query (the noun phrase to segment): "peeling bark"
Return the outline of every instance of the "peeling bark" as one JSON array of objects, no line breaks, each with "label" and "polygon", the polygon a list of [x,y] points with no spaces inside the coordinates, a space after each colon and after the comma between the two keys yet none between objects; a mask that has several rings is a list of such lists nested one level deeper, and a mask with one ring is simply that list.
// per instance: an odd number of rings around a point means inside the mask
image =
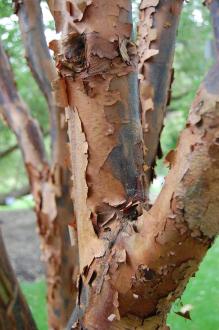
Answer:
[{"label": "peeling bark", "polygon": [[21,291],[13,270],[10,264],[4,244],[1,232],[0,230],[0,329],[3,330],[36,330],[37,328],[33,319],[30,311]]},{"label": "peeling bark", "polygon": [[[56,239],[59,243],[56,242],[56,251],[53,252],[57,258],[58,266],[54,265],[49,276],[48,282],[54,282],[52,285],[52,290],[48,290],[49,324],[51,328],[58,329],[64,328],[70,315],[72,309],[75,303],[76,285],[76,278],[78,270],[78,253],[77,240],[74,215],[71,194],[72,184],[71,179],[69,159],[69,151],[67,141],[67,126],[65,122],[65,114],[64,109],[57,95],[59,88],[55,82],[57,79],[57,73],[54,63],[51,58],[44,34],[44,29],[40,5],[40,1],[30,0],[23,0],[17,11],[23,43],[25,47],[27,61],[36,80],[40,89],[46,98],[50,112],[51,122],[52,158],[51,170],[55,192],[55,207],[57,211],[56,220],[58,230]],[[71,231],[74,238],[71,246],[68,230],[68,225],[71,225]],[[46,192],[44,197],[46,202],[48,197]],[[47,233],[40,233],[43,235]]]},{"label": "peeling bark", "polygon": [[75,310],[69,325],[69,329],[162,329],[172,302],[181,295],[189,279],[197,270],[199,264],[219,231],[218,215],[219,171],[219,148],[218,144],[219,124],[219,114],[218,110],[219,98],[219,77],[218,63],[213,69],[215,73],[213,80],[211,70],[200,88],[191,110],[187,125],[180,138],[177,150],[171,161],[171,170],[166,180],[165,186],[155,204],[149,212],[145,211],[135,222],[131,222],[121,216],[114,220],[114,235],[103,257],[95,258],[89,268],[85,268],[81,276],[78,304]]},{"label": "peeling bark", "polygon": [[172,67],[177,29],[183,0],[156,0],[148,1],[143,0],[140,5],[140,20],[138,28],[138,43],[139,65],[139,74],[140,106],[145,147],[147,174],[148,186],[154,176],[154,168],[156,161],[156,156],[161,157],[162,153],[160,143],[160,136],[163,126],[163,122],[166,110],[166,106],[169,104],[171,96],[171,86],[173,78],[173,71]]},{"label": "peeling bark", "polygon": [[[130,5],[129,1],[111,1],[110,5],[96,0],[91,1],[68,1],[69,5],[65,18],[62,45],[54,41],[51,45],[56,54],[56,62],[63,88],[62,98],[65,103],[71,149],[76,151],[71,156],[72,169],[74,177],[74,200],[78,230],[81,275],[78,284],[78,297],[76,307],[69,322],[68,329],[145,329],[156,330],[166,328],[165,321],[172,302],[181,295],[189,279],[197,270],[199,264],[219,231],[217,198],[219,191],[218,133],[219,129],[218,101],[219,89],[218,63],[209,73],[202,85],[192,106],[187,125],[180,138],[177,150],[169,156],[171,170],[161,193],[153,207],[147,212],[143,207],[144,197],[138,193],[137,198],[127,190],[130,176],[126,175],[126,184],[118,173],[118,166],[123,160],[123,152],[119,153],[116,164],[109,159],[120,141],[126,146],[126,139],[118,139],[123,133],[122,129],[121,113],[129,113],[129,107],[121,106],[128,98],[130,91],[130,78],[136,71],[136,57],[130,37],[129,17]],[[166,103],[175,36],[179,12],[183,2],[174,2],[142,1],[142,10],[157,6],[159,10],[155,13],[160,34],[151,40],[160,46],[164,54],[160,55],[160,62],[163,67],[165,81],[159,101],[153,94],[150,102],[159,106],[160,112],[156,111],[155,119],[159,127]],[[137,169],[144,169],[141,129],[138,122],[139,156],[134,158]],[[147,65],[160,74],[159,63],[154,59]],[[129,140],[129,160],[135,144]],[[160,127],[153,138],[156,146],[160,132]],[[129,117],[132,125],[139,116]],[[164,46],[163,39],[171,47],[167,51]],[[148,54],[144,54],[146,58],[142,63],[145,68]],[[145,40],[151,43],[150,32]],[[153,47],[156,51],[149,51],[150,56],[158,51]],[[170,30],[164,33],[164,24],[168,24],[165,28]],[[164,62],[164,57],[168,63],[166,68]],[[136,177],[142,176],[142,171]],[[113,129],[107,125],[113,125]]]},{"label": "peeling bark", "polygon": [[0,66],[1,72],[0,83],[1,87],[0,100],[0,110],[8,125],[16,135],[22,153],[29,178],[32,193],[35,201],[35,205],[39,234],[41,238],[41,246],[43,258],[46,263],[47,275],[48,294],[49,324],[51,329],[60,329],[64,328],[74,304],[75,296],[75,281],[73,281],[77,273],[77,245],[75,239],[75,245],[71,247],[68,229],[68,225],[74,223],[72,203],[70,199],[69,184],[69,174],[66,163],[69,157],[65,154],[66,148],[61,145],[60,154],[62,158],[53,165],[57,166],[50,167],[47,161],[43,143],[43,139],[38,124],[29,114],[26,106],[19,96],[16,90],[10,66],[2,46],[0,47]]},{"label": "peeling bark", "polygon": [[[142,34],[139,44],[140,64],[140,93],[142,113],[149,114],[149,130],[156,121],[156,129],[153,133],[153,140],[147,153],[143,141],[143,134],[147,145],[145,130],[146,121],[141,121],[139,114],[137,72],[137,55],[136,46],[131,39],[131,1],[123,0],[102,1],[98,0],[62,0],[55,2],[49,1],[58,27],[63,31],[62,42],[54,41],[49,45],[54,52],[59,78],[53,82],[59,106],[65,108],[70,145],[73,180],[73,196],[79,246],[80,272],[77,303],[68,325],[68,329],[128,329],[139,329],[157,330],[165,329],[166,318],[172,302],[181,295],[190,277],[195,274],[201,261],[219,231],[218,213],[219,173],[219,62],[215,64],[201,85],[191,109],[186,127],[182,133],[176,151],[170,153],[168,159],[171,168],[162,191],[150,210],[145,209],[145,191],[148,186],[145,177],[151,170],[144,161],[145,157],[154,163],[168,93],[175,37],[182,1],[172,1],[146,0],[141,3],[141,24],[139,30]],[[34,155],[24,154],[24,159],[41,159],[37,171],[35,163],[26,162],[31,170],[32,186],[37,203],[41,233],[48,244],[54,237],[55,221],[57,214],[53,186],[53,176],[43,158],[43,148]],[[6,107],[11,99],[16,106],[20,101],[12,88],[7,88],[10,78],[5,86],[2,81],[2,108],[8,122],[13,126],[17,111],[7,113]],[[26,137],[29,128],[20,131],[21,121],[14,128],[19,140],[27,142],[33,135]],[[55,268],[58,264],[54,250],[46,247],[48,258]],[[19,108],[19,117],[25,111]],[[160,86],[154,77],[162,82]]]},{"label": "peeling bark", "polygon": [[[74,187],[73,197],[78,229],[80,260],[80,270],[91,263],[94,254],[100,256],[104,253],[107,236],[103,241],[97,238],[104,233],[106,223],[114,217],[115,209],[121,210],[131,215],[137,213],[136,207],[139,201],[145,201],[141,125],[138,113],[137,84],[137,63],[136,48],[131,39],[132,26],[131,21],[131,3],[127,1],[113,1],[103,4],[100,0],[89,2],[66,2],[65,24],[63,28],[64,32],[62,42],[53,41],[50,46],[55,51],[56,64],[60,77],[60,99],[66,107],[66,115],[69,122],[69,132],[70,144],[75,147],[75,151],[71,148],[71,158]],[[107,18],[107,29],[102,28]],[[132,89],[133,96],[129,97]]]}]

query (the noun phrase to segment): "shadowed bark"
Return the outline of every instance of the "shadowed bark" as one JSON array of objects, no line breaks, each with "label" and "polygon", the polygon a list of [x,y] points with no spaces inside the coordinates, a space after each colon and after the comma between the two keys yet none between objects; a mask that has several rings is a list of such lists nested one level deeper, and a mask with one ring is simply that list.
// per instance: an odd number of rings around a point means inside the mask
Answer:
[{"label": "shadowed bark", "polygon": [[8,258],[3,241],[2,235],[0,229],[0,329],[3,330],[36,330],[37,328],[33,319],[30,311],[21,291]]},{"label": "shadowed bark", "polygon": [[183,0],[156,0],[152,1],[142,1],[140,5],[140,19],[138,29],[138,42],[139,64],[139,83],[141,112],[141,116],[144,140],[146,150],[145,155],[146,164],[148,168],[147,173],[147,179],[149,184],[154,176],[154,168],[156,161],[156,156],[161,157],[162,153],[160,145],[160,136],[163,126],[163,122],[167,106],[170,100],[171,94],[171,85],[173,78],[173,71],[172,66],[175,46],[175,42],[179,19],[182,6]]}]

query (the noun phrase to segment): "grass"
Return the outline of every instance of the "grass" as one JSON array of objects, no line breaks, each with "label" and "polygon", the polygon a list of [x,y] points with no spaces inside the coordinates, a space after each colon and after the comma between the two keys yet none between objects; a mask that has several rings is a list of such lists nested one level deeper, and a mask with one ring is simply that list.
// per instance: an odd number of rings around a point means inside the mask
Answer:
[{"label": "grass", "polygon": [[23,282],[21,283],[21,287],[29,305],[32,312],[34,318],[37,324],[39,330],[46,330],[48,329],[47,324],[47,319],[46,298],[46,285],[44,280],[39,280],[33,283],[29,282]]},{"label": "grass", "polygon": [[[217,239],[215,243],[208,253],[201,265],[196,277],[191,279],[181,299],[175,303],[168,318],[168,323],[170,326],[171,330],[219,330],[219,257],[219,239]],[[37,323],[39,330],[48,330],[47,324],[46,307],[46,289],[45,282],[43,280],[33,283],[22,283],[22,288],[33,313],[33,315]],[[186,320],[180,316],[178,316],[175,312],[180,310],[182,305],[189,304],[193,307],[191,314],[192,321]]]}]

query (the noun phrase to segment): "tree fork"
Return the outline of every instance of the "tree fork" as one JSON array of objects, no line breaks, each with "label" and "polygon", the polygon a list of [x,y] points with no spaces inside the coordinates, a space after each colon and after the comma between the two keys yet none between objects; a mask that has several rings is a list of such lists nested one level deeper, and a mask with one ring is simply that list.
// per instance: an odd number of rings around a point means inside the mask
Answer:
[{"label": "tree fork", "polygon": [[[114,149],[106,148],[107,144],[103,132],[107,132],[106,119],[111,119],[113,115],[121,118],[121,108],[117,106],[118,97],[115,92],[111,95],[113,87],[124,102],[129,92],[129,76],[136,70],[131,61],[134,52],[129,45],[130,33],[125,35],[130,14],[130,3],[126,1],[113,1],[108,5],[97,0],[93,0],[81,7],[78,1],[68,1],[68,10],[62,18],[63,26],[63,37],[62,46],[53,44],[53,49],[58,49],[56,59],[62,82],[67,92],[65,100],[68,105],[66,112],[69,128],[70,146],[76,146],[75,154],[71,157],[74,180],[74,198],[78,228],[81,276],[79,280],[77,304],[69,324],[69,329],[146,329],[155,330],[164,328],[167,314],[173,301],[181,295],[189,279],[197,270],[199,264],[219,231],[219,225],[217,220],[218,208],[217,198],[219,191],[217,182],[219,178],[218,145],[219,118],[218,113],[219,77],[216,69],[213,80],[209,73],[201,86],[191,109],[187,125],[180,138],[177,150],[168,155],[171,169],[163,189],[153,207],[148,211],[141,209],[141,194],[136,208],[136,198],[130,199],[129,190],[125,189],[122,181],[114,167],[104,161]],[[99,117],[104,105],[104,115],[110,105],[111,116]],[[124,189],[116,189],[114,173]],[[144,167],[142,147],[138,169]],[[118,163],[124,158],[120,151]],[[113,196],[120,202],[112,203]],[[105,95],[111,104],[105,104]],[[111,180],[105,181],[110,172]],[[135,144],[129,142],[129,146],[134,148]],[[141,128],[138,132],[141,143]],[[121,124],[119,119],[113,123]],[[107,19],[107,31],[104,27]],[[117,129],[113,135],[117,138]],[[100,182],[96,179],[98,173]],[[113,30],[117,31],[116,37]],[[103,157],[107,151],[107,157]]]}]

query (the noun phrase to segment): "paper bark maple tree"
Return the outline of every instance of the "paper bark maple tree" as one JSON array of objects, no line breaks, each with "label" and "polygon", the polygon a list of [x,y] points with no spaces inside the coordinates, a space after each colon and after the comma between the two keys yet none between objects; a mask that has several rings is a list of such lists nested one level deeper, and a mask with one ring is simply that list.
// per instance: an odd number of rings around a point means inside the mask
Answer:
[{"label": "paper bark maple tree", "polygon": [[[132,41],[131,1],[125,0],[55,0],[47,0],[55,20],[57,32],[62,32],[61,41],[51,41],[50,47],[54,52],[57,74],[50,59],[44,40],[39,3],[32,0],[15,1],[15,10],[18,15],[28,61],[34,75],[47,99],[51,115],[51,124],[53,135],[53,162],[51,167],[46,160],[39,128],[28,112],[16,91],[8,61],[2,47],[0,55],[1,81],[0,108],[5,119],[16,135],[23,154],[35,201],[40,234],[43,244],[43,254],[47,263],[49,325],[50,329],[64,329],[68,319],[67,329],[151,329],[166,329],[166,318],[172,302],[181,295],[190,277],[195,274],[201,261],[219,231],[218,215],[219,211],[219,65],[218,58],[201,85],[193,102],[185,129],[181,134],[176,150],[169,153],[167,159],[171,168],[161,192],[154,204],[150,205],[148,199],[149,186],[153,178],[153,170],[159,150],[159,143],[166,106],[169,100],[172,77],[172,65],[177,28],[183,0],[143,0],[140,5],[140,17],[137,42]],[[217,55],[219,38],[218,0],[204,2],[209,6],[214,26]],[[70,207],[70,177],[65,159],[69,152],[73,183],[72,194],[74,210]],[[69,246],[66,237],[67,224],[71,224],[73,232],[73,247]],[[68,125],[69,149],[66,143],[66,128],[62,124],[64,113]],[[77,300],[73,299],[76,292],[75,281],[78,265]],[[53,93],[49,86],[52,79]],[[0,303],[0,313],[4,309]],[[79,252],[77,257],[77,243]]]}]

